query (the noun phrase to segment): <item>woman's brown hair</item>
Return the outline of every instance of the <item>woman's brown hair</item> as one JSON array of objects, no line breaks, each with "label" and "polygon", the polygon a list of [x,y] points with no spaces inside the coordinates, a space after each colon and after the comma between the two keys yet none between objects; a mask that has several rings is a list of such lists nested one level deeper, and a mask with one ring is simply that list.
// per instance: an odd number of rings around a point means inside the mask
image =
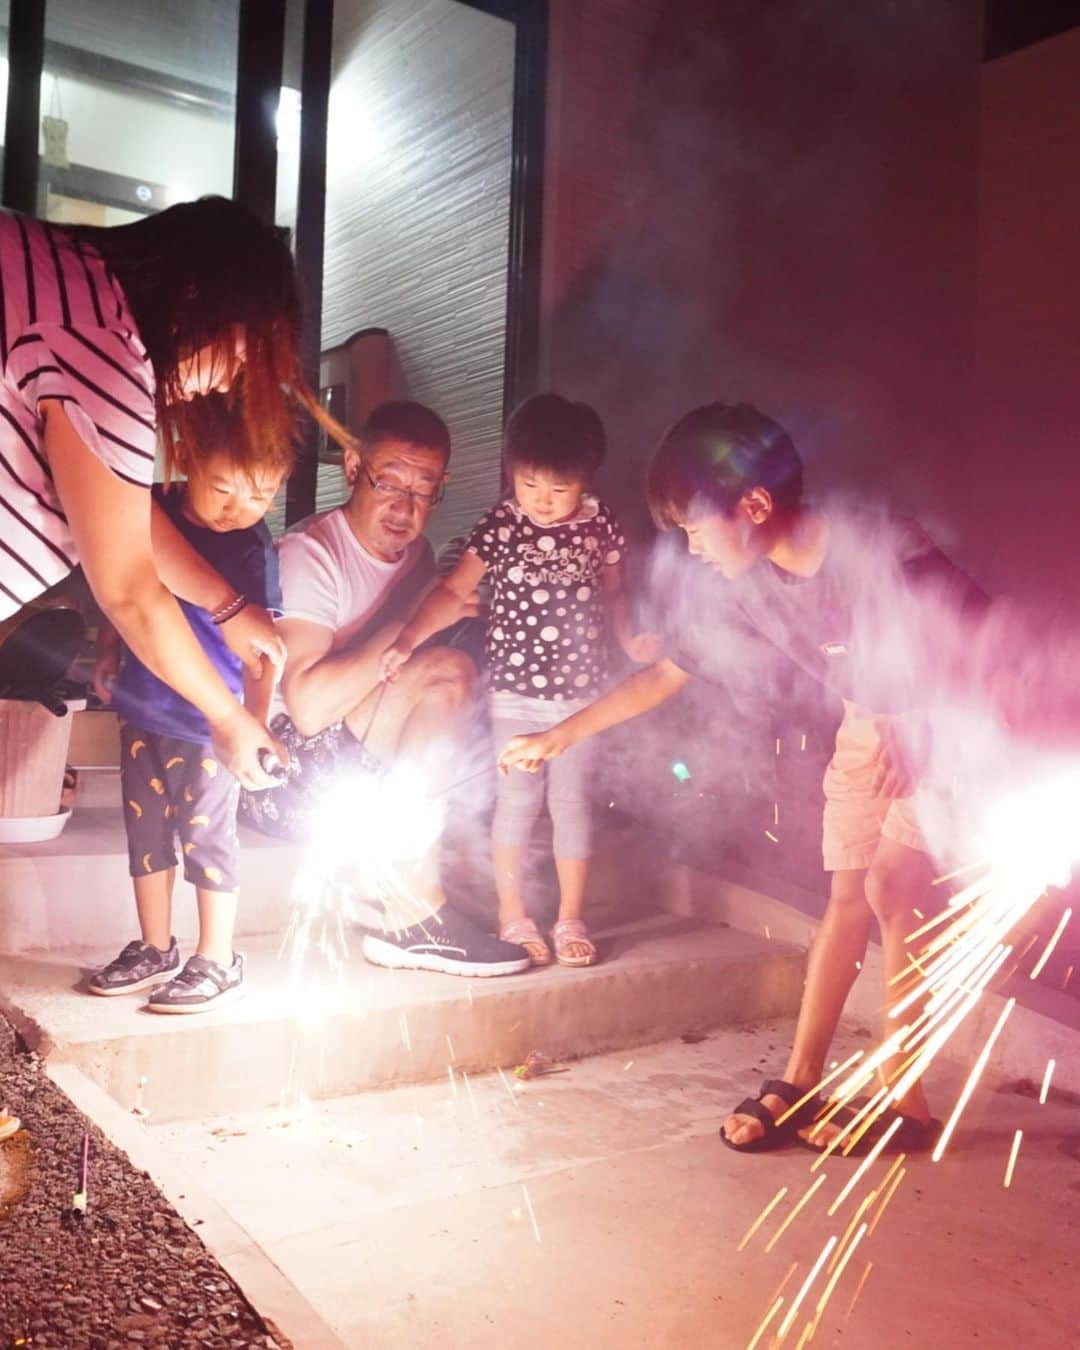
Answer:
[{"label": "woman's brown hair", "polygon": [[233,445],[237,465],[287,467],[292,461],[299,408],[304,406],[342,446],[354,443],[347,430],[321,408],[303,379],[300,363],[301,300],[287,231],[263,224],[250,210],[229,199],[214,196],[179,205],[127,225],[106,228],[74,227],[70,233],[98,250],[120,283],[155,371],[157,411],[168,478],[197,443],[199,430],[183,390],[180,366],[198,350],[210,349],[214,375],[227,373],[232,384],[225,397],[243,433]]}]

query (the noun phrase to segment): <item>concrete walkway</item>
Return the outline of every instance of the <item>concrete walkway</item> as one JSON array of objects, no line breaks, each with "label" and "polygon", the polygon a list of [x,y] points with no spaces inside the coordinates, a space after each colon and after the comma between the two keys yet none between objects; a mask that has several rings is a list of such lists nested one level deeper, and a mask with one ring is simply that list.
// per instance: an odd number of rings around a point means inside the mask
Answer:
[{"label": "concrete walkway", "polygon": [[[148,1134],[243,1227],[347,1345],[373,1350],[514,1346],[515,1350],[625,1348],[745,1348],[789,1271],[779,1321],[829,1235],[842,1234],[859,1201],[886,1172],[888,1161],[877,1163],[832,1220],[823,1212],[858,1164],[840,1158],[822,1168],[827,1180],[770,1253],[764,1245],[812,1179],[804,1149],[746,1158],[723,1148],[716,1133],[720,1116],[780,1063],[793,1028],[782,1023],[712,1033],[702,1043],[673,1042],[576,1063],[564,1073],[525,1083],[491,1074],[343,1098],[288,1115],[267,1111],[149,1128]],[[1050,1347],[1072,1345],[1080,1313],[1074,1258],[1080,1236],[1080,1108],[982,1085],[944,1162],[913,1159],[893,1199],[839,1281],[811,1344],[883,1350]],[[962,1079],[944,1066],[929,1083],[939,1112],[949,1110]],[[744,1251],[736,1251],[741,1236],[782,1184],[790,1190]],[[1011,1187],[1002,1184],[1014,1130],[1025,1131]],[[835,1046],[840,1056],[869,1041],[850,1028]],[[850,1314],[849,1305],[868,1261],[871,1273]],[[784,1344],[796,1346],[805,1319],[798,1318]]]}]

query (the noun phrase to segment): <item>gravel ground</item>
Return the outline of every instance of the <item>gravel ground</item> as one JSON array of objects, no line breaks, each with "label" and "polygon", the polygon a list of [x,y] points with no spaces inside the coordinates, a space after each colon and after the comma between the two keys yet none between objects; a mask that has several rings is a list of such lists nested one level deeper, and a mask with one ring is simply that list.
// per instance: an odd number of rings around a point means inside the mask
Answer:
[{"label": "gravel ground", "polygon": [[[271,1350],[289,1343],[275,1335],[147,1176],[89,1122],[48,1078],[40,1061],[19,1044],[8,1023],[0,1016],[0,1101],[22,1120],[23,1130],[0,1145],[0,1350],[23,1345],[38,1350],[128,1350],[136,1344],[166,1350],[247,1347]],[[83,1141],[89,1135],[88,1206],[85,1219],[72,1218],[71,1205],[79,1186]]]}]

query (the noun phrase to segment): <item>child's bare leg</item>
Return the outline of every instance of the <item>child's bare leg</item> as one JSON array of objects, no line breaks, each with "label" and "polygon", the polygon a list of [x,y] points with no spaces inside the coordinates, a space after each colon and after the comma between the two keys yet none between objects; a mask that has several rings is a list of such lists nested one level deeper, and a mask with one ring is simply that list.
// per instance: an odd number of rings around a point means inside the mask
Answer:
[{"label": "child's bare leg", "polygon": [[525,917],[524,877],[527,849],[524,845],[499,843],[496,839],[492,845],[493,868],[498,899],[498,910],[500,927],[508,922]]},{"label": "child's bare leg", "polygon": [[199,955],[227,969],[232,965],[234,957],[233,941],[238,899],[237,892],[217,891],[196,887],[199,922],[199,939],[197,950]]},{"label": "child's bare leg", "polygon": [[[913,950],[907,939],[921,923],[914,909],[924,903],[935,874],[932,859],[926,854],[884,837],[880,843],[865,884],[868,902],[878,920],[881,935],[885,981],[885,1008],[884,1036],[892,1035],[900,1024],[916,1019],[921,1011],[920,1003],[908,1007],[900,1020],[889,1017],[887,1010],[904,995],[905,987],[899,976],[912,967],[907,955]],[[902,1114],[924,1122],[931,1118],[922,1083],[917,1082],[894,1106]],[[885,1078],[896,1074],[905,1057],[901,1054],[885,1064]]]},{"label": "child's bare leg", "polygon": [[555,862],[560,889],[559,919],[577,919],[582,918],[590,861],[589,857],[575,858],[555,856]]},{"label": "child's bare leg", "polygon": [[[860,869],[833,872],[829,900],[809,956],[806,981],[793,1046],[783,1076],[785,1080],[808,1090],[821,1080],[827,1055],[845,1003],[865,953],[872,917],[865,891],[866,872]],[[733,1114],[723,1122],[724,1135],[737,1146],[745,1145],[764,1134],[764,1126],[755,1117]],[[764,1106],[776,1117],[788,1108],[784,1100],[770,1094],[762,1098]]]},{"label": "child's bare leg", "polygon": [[142,941],[164,951],[168,951],[171,941],[171,921],[172,897],[175,878],[175,867],[162,871],[132,878]]}]

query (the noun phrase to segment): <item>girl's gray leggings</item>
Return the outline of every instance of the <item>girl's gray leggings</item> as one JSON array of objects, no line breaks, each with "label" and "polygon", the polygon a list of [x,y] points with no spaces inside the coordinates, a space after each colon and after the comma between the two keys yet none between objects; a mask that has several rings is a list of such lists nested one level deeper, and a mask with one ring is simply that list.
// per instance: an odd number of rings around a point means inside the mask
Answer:
[{"label": "girl's gray leggings", "polygon": [[[591,805],[588,790],[588,781],[593,753],[593,744],[587,740],[548,762],[534,775],[515,769],[505,776],[498,775],[493,837],[494,843],[509,846],[527,846],[535,822],[546,801],[553,827],[553,851],[556,858],[588,858],[592,850]],[[550,729],[551,721],[537,721],[500,716],[497,712],[493,719],[494,746],[497,754],[511,737]]]}]

